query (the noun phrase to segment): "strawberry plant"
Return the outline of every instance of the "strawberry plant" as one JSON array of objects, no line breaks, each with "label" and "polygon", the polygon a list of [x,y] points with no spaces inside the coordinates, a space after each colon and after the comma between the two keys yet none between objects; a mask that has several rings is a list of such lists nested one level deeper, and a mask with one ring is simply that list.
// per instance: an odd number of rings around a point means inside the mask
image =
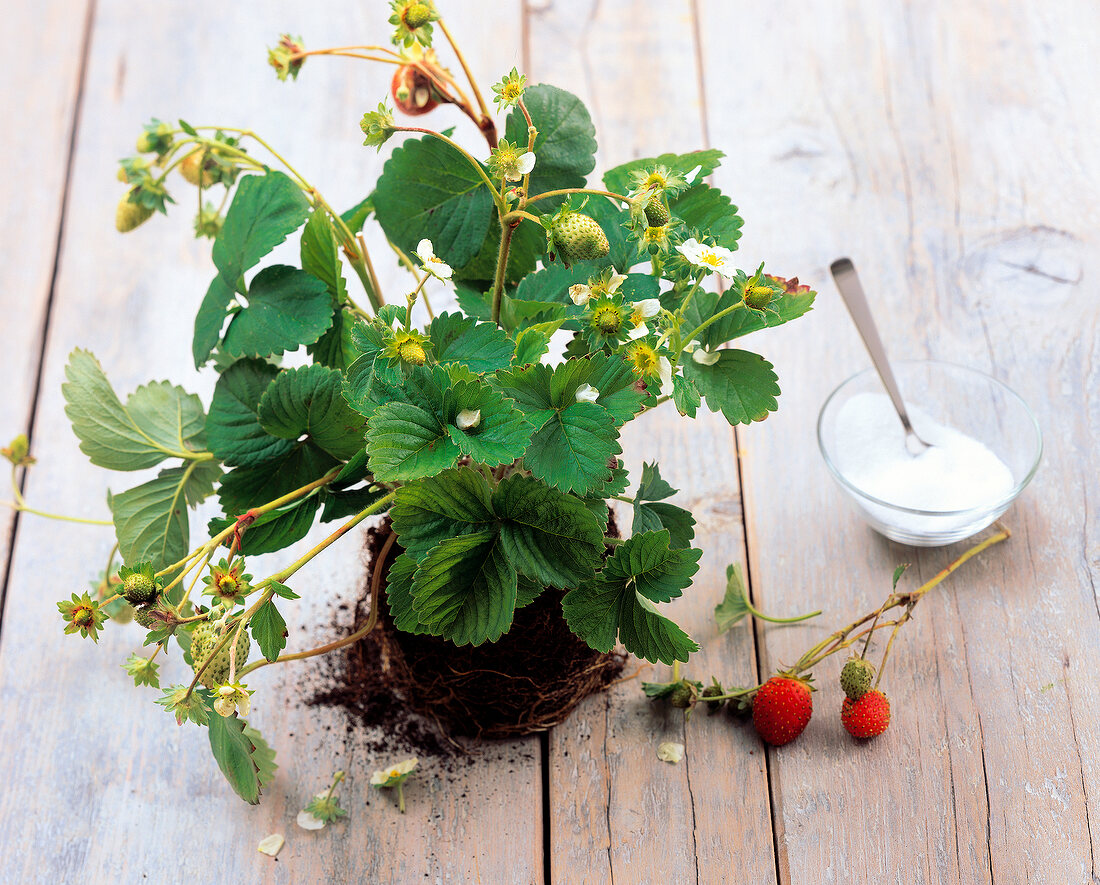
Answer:
[{"label": "strawberry plant", "polygon": [[[243,799],[254,804],[273,769],[272,752],[245,719],[255,699],[247,678],[259,667],[329,652],[360,640],[378,621],[377,601],[364,628],[312,650],[289,633],[283,611],[307,589],[294,576],[316,555],[366,519],[388,513],[401,552],[389,570],[384,593],[396,629],[474,646],[498,641],[512,626],[514,613],[545,593],[558,593],[560,618],[591,648],[608,653],[618,644],[649,662],[684,662],[698,647],[662,608],[690,588],[699,562],[691,512],[667,501],[675,492],[653,463],[631,478],[619,456],[622,426],[663,407],[692,420],[703,406],[735,425],[761,420],[778,407],[778,379],[767,359],[738,345],[747,334],[794,320],[810,310],[815,294],[796,280],[734,266],[743,221],[729,197],[707,181],[724,156],[719,150],[665,153],[615,166],[593,181],[597,143],[590,115],[577,96],[511,71],[492,87],[493,114],[434,3],[394,0],[392,44],[307,50],[300,38],[284,35],[268,55],[280,79],[298,79],[313,56],[353,56],[394,67],[390,97],[361,118],[367,147],[393,147],[382,174],[360,203],[340,212],[268,141],[250,129],[151,121],[118,172],[127,189],[117,209],[117,229],[129,233],[174,205],[177,188],[198,188],[196,235],[211,238],[214,272],[205,293],[196,293],[193,363],[219,373],[209,404],[169,381],[153,380],[122,397],[91,352],[78,348],[69,359],[63,391],[74,432],[92,464],[117,472],[160,469],[156,476],[109,496],[117,549],[97,590],[58,604],[68,630],[96,639],[112,604],[140,625],[144,651],[124,664],[137,684],[161,689],[160,703],[182,723],[206,727],[220,768]],[[258,578],[245,574],[245,560],[301,541],[318,520],[340,526],[284,569]],[[482,150],[473,152],[425,123],[434,108],[447,104],[469,117]],[[374,267],[395,257],[408,271],[404,290],[384,292]],[[634,519],[626,538],[608,534],[609,500],[630,504]],[[190,510],[210,497],[220,506],[196,547]],[[371,256],[361,232],[368,223],[380,227],[392,251]],[[298,262],[274,263],[269,254],[290,237],[298,241]],[[451,288],[460,309],[434,313],[429,296]],[[162,687],[159,666],[182,649],[185,664]],[[462,78],[443,65],[432,43],[444,37]],[[25,444],[11,459],[25,468]]]}]

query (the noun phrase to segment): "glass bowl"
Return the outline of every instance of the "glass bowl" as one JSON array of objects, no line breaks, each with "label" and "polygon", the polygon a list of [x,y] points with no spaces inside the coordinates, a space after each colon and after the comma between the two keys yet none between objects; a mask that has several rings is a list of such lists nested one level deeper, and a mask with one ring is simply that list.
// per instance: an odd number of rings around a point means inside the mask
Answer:
[{"label": "glass bowl", "polygon": [[[880,379],[872,367],[842,382],[825,401],[817,421],[818,445],[828,469],[863,518],[876,531],[893,540],[913,546],[942,546],[968,538],[999,518],[1035,475],[1042,453],[1042,437],[1036,419],[1024,401],[1012,389],[981,371],[936,361],[898,361],[892,365],[917,434],[934,443],[939,433],[934,424],[950,427],[979,442],[1003,462],[1008,474],[994,464],[988,473],[997,475],[982,487],[981,478],[970,476],[958,484],[958,495],[971,498],[962,509],[932,509],[935,502],[922,501],[918,507],[910,500],[899,503],[898,497],[920,497],[920,490],[883,493],[882,474],[872,481],[869,461],[904,457],[904,437],[900,421],[893,414]],[[882,498],[859,486],[871,483]],[[878,395],[884,402],[871,403],[867,395]],[[871,425],[871,404],[879,418]],[[891,409],[892,422],[886,417],[885,410]]]}]

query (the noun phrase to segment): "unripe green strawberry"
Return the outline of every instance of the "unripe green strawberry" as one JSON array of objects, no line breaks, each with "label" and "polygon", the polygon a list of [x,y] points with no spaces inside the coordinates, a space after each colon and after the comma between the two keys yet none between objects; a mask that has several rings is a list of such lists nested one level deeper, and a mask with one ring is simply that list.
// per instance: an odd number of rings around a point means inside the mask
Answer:
[{"label": "unripe green strawberry", "polygon": [[846,662],[840,674],[840,685],[849,699],[857,700],[870,690],[875,672],[874,665],[869,661],[859,658],[853,658]]},{"label": "unripe green strawberry", "polygon": [[[702,697],[705,701],[708,698],[722,695],[725,692],[720,684],[715,683],[705,688],[702,693]],[[717,701],[707,700],[706,702],[709,712],[716,712],[722,705],[725,701]]]},{"label": "unripe green strawberry", "polygon": [[426,354],[423,347],[419,342],[410,339],[405,341],[398,346],[398,353],[401,360],[412,365],[421,366],[426,362]]},{"label": "unripe green strawberry", "polygon": [[160,625],[161,622],[153,616],[153,606],[141,606],[135,608],[133,614],[134,620],[143,627],[147,629],[152,629]]},{"label": "unripe green strawberry", "polygon": [[554,250],[567,267],[578,261],[602,258],[609,254],[610,248],[607,237],[600,225],[592,218],[586,215],[574,212],[570,212],[555,219],[550,231]]},{"label": "unripe green strawberry", "polygon": [[156,141],[154,135],[148,132],[143,132],[138,138],[136,142],[136,148],[138,153],[145,153],[153,151],[156,145]]},{"label": "unripe green strawberry", "polygon": [[430,8],[427,4],[421,3],[415,3],[406,10],[404,17],[404,22],[409,30],[415,30],[427,23],[431,18],[432,13]]},{"label": "unripe green strawberry", "polygon": [[[205,622],[196,627],[192,634],[191,649],[192,665],[197,673],[215,648],[222,638],[217,632],[214,623]],[[230,650],[233,646],[231,641],[225,644],[202,674],[199,681],[208,688],[212,689],[228,681],[230,673]],[[236,666],[238,670],[244,666],[250,649],[250,642],[247,632],[242,630],[236,642]],[[236,626],[230,630],[236,631]]]},{"label": "unripe green strawberry", "polygon": [[653,197],[646,205],[644,210],[647,221],[650,227],[662,227],[669,223],[671,217],[669,208],[661,197]]},{"label": "unripe green strawberry", "polygon": [[844,727],[854,738],[868,738],[875,737],[883,733],[889,725],[891,716],[889,702],[884,693],[877,690],[871,690],[855,701],[846,697],[842,704],[841,717]]},{"label": "unripe green strawberry", "polygon": [[120,201],[116,210],[116,229],[121,233],[129,232],[137,228],[153,215],[154,210],[137,203],[130,202],[127,196]]},{"label": "unripe green strawberry", "polygon": [[134,605],[139,605],[151,602],[156,596],[158,591],[157,582],[145,574],[138,572],[127,575],[122,586],[122,594],[126,601]]},{"label": "unripe green strawberry", "polygon": [[697,688],[693,684],[686,680],[681,680],[668,696],[669,702],[673,707],[681,709],[687,709],[693,707],[697,700],[698,694]]},{"label": "unripe green strawberry", "polygon": [[215,172],[206,166],[204,155],[203,151],[195,151],[180,161],[179,170],[183,178],[193,185],[199,186],[201,180],[201,186],[205,188],[211,186],[215,180]]},{"label": "unripe green strawberry", "polygon": [[763,310],[773,299],[775,294],[771,288],[767,286],[757,285],[752,286],[747,286],[744,292],[744,302],[751,308],[759,310]]}]

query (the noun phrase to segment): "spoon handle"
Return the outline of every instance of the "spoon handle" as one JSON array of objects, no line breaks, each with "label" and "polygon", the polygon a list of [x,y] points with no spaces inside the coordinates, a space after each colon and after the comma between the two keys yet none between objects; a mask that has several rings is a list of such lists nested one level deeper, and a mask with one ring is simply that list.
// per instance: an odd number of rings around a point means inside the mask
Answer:
[{"label": "spoon handle", "polygon": [[846,257],[833,262],[830,269],[836,285],[861,336],[905,429],[906,435],[915,433],[905,407],[901,394],[887,358],[886,352],[875,325],[867,299],[852,261]]}]

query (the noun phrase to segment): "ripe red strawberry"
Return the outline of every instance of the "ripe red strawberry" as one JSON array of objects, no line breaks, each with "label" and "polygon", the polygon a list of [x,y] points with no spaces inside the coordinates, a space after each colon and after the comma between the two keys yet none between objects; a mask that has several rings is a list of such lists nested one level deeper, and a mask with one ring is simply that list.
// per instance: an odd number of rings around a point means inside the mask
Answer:
[{"label": "ripe red strawberry", "polygon": [[798,737],[809,723],[812,713],[812,698],[809,678],[786,675],[777,675],[770,678],[756,693],[753,703],[753,723],[760,737],[766,742],[774,746],[784,745]]},{"label": "ripe red strawberry", "polygon": [[852,736],[859,738],[871,738],[882,734],[887,728],[890,722],[890,704],[885,694],[878,690],[871,690],[855,701],[845,697],[842,707],[841,716],[843,725]]}]

